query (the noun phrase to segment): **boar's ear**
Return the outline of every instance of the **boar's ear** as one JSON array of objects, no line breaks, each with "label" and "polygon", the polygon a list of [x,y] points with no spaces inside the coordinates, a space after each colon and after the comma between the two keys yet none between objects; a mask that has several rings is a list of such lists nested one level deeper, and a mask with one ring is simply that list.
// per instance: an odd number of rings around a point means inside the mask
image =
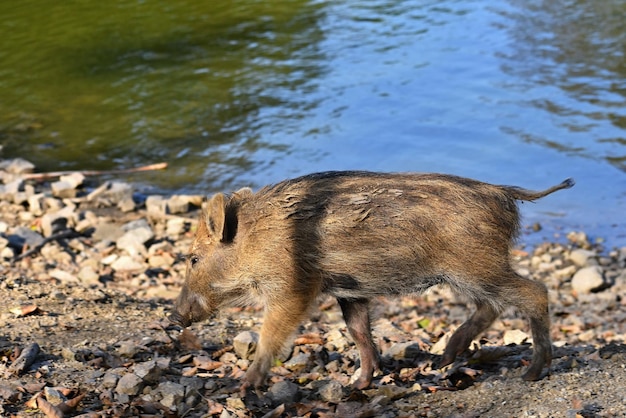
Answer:
[{"label": "boar's ear", "polygon": [[237,216],[235,208],[229,204],[226,198],[221,192],[212,197],[208,203],[205,216],[206,225],[211,235],[219,238],[223,242],[232,242],[236,233],[237,227]]}]

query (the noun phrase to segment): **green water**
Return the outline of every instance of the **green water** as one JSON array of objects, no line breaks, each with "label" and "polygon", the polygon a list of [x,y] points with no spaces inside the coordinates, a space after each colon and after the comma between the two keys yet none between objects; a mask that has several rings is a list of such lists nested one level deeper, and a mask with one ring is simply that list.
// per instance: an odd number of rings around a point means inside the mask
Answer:
[{"label": "green water", "polygon": [[[305,1],[174,1],[72,1],[64,2],[36,0],[0,3],[0,37],[2,44],[0,51],[0,133],[6,154],[22,155],[34,161],[40,170],[126,167],[150,162],[169,161],[177,176],[166,185],[173,188],[196,182],[209,167],[235,166],[245,168],[247,155],[260,148],[273,148],[254,132],[259,108],[297,105],[298,98],[288,97],[288,93],[322,71],[319,65],[306,63],[318,54],[307,50],[307,58],[302,60],[297,57],[322,35],[315,23],[318,7]],[[218,168],[204,180],[219,183],[223,171]],[[285,90],[284,98],[276,97],[276,90]],[[235,142],[236,146],[223,149],[219,146]],[[292,82],[290,74],[298,72],[298,79]]]}]

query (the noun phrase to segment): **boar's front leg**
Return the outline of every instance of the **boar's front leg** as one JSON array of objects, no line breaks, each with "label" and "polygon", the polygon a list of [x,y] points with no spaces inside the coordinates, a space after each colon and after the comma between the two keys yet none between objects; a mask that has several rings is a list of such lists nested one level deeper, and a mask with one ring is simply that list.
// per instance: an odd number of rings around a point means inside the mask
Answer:
[{"label": "boar's front leg", "polygon": [[273,362],[278,356],[284,347],[287,340],[295,331],[309,310],[309,305],[316,299],[313,297],[305,298],[290,294],[282,294],[279,300],[270,301],[266,306],[259,341],[253,362],[246,374],[245,380],[256,388],[258,388],[264,385],[266,377]]},{"label": "boar's front leg", "polygon": [[371,327],[369,315],[368,300],[364,299],[348,300],[349,299],[337,298],[339,303],[349,332],[355,342],[360,354],[361,366],[361,375],[353,385],[356,389],[364,389],[368,387],[372,381],[374,370],[378,369],[380,360],[377,349],[373,341],[371,333]]}]

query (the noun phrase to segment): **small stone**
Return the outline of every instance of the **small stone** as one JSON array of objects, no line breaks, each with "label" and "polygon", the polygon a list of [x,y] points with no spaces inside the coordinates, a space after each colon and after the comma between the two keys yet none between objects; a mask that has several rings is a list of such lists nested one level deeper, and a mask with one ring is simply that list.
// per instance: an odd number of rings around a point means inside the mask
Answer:
[{"label": "small stone", "polygon": [[119,355],[124,357],[131,358],[141,350],[139,346],[135,343],[131,341],[123,341],[119,343],[119,347],[117,351]]},{"label": "small stone", "polygon": [[166,205],[168,213],[173,214],[177,214],[184,213],[188,212],[189,208],[189,201],[183,196],[174,195],[167,200]]},{"label": "small stone", "polygon": [[343,386],[338,382],[333,379],[319,388],[318,393],[321,399],[327,402],[335,403],[339,403],[342,399],[344,395],[343,392]]},{"label": "small stone", "polygon": [[63,230],[67,229],[68,225],[73,224],[75,219],[75,208],[73,205],[69,205],[58,211],[49,212],[42,216],[41,221],[41,229],[44,236],[48,237]]},{"label": "small stone", "polygon": [[226,403],[228,407],[232,409],[245,410],[246,408],[245,404],[242,399],[243,398],[235,397],[230,397],[226,399]]},{"label": "small stone", "polygon": [[126,213],[134,211],[136,207],[136,205],[133,198],[131,197],[126,197],[118,203],[117,206],[122,212]]},{"label": "small stone", "polygon": [[148,226],[141,227],[130,230],[120,237],[116,242],[118,248],[126,251],[130,255],[132,256],[140,254],[146,254],[146,248],[144,244],[154,237],[155,235],[151,228]]},{"label": "small stone", "polygon": [[9,246],[20,249],[26,246],[30,249],[39,245],[43,242],[44,238],[43,236],[29,228],[25,227],[18,227],[13,230],[13,233],[6,236],[9,241]]},{"label": "small stone", "polygon": [[283,364],[288,369],[296,372],[305,369],[308,364],[311,357],[311,353],[299,353]]},{"label": "small stone", "polygon": [[29,161],[21,158],[14,158],[7,163],[3,168],[6,172],[14,174],[25,174],[34,172],[35,165]]},{"label": "small stone", "polygon": [[133,373],[127,373],[119,379],[115,391],[120,394],[133,395],[137,395],[143,389],[144,383],[142,379]]},{"label": "small stone", "polygon": [[269,390],[268,395],[276,404],[287,403],[292,403],[298,400],[299,390],[299,386],[288,380],[284,380],[274,384]]},{"label": "small stone", "polygon": [[59,180],[66,183],[70,184],[73,188],[77,188],[83,184],[85,177],[82,173],[78,172],[73,172],[73,173],[66,175],[60,176]]},{"label": "small stone", "polygon": [[572,289],[579,294],[585,294],[600,290],[604,287],[606,283],[603,276],[602,269],[597,266],[591,266],[579,270],[572,279]]},{"label": "small stone", "polygon": [[13,249],[9,247],[7,247],[0,250],[0,258],[7,260],[15,257],[15,253]]},{"label": "small stone", "polygon": [[53,196],[64,199],[65,198],[72,198],[76,196],[77,192],[75,186],[71,183],[67,181],[62,181],[60,180],[55,182],[51,183],[51,189]]},{"label": "small stone", "polygon": [[43,213],[44,200],[45,196],[42,192],[39,194],[35,194],[29,197],[27,201],[28,202],[29,210],[33,215],[38,216],[42,215]]},{"label": "small stone", "polygon": [[44,387],[44,393],[47,401],[51,403],[53,405],[57,405],[61,403],[66,401],[67,399],[61,392],[54,388],[50,387]]},{"label": "small stone", "polygon": [[135,260],[129,256],[121,256],[114,261],[111,266],[115,271],[122,272],[137,272],[145,269],[145,265]]},{"label": "small stone", "polygon": [[78,278],[74,275],[68,272],[58,269],[54,269],[49,272],[49,276],[58,280],[62,282],[69,283],[74,283],[79,282]]},{"label": "small stone", "polygon": [[117,254],[110,254],[110,255],[103,258],[99,261],[104,265],[111,265],[117,261],[119,257]]},{"label": "small stone", "polygon": [[190,393],[192,391],[197,391],[201,390],[204,386],[204,382],[202,378],[196,376],[190,377],[186,377],[184,376],[180,378],[180,384],[186,387],[185,388],[186,393]]},{"label": "small stone", "polygon": [[162,196],[156,195],[148,196],[145,202],[147,213],[149,217],[158,219],[164,217],[167,212],[167,205],[166,201]]},{"label": "small stone", "polygon": [[520,330],[507,330],[503,336],[504,344],[507,345],[511,344],[520,345],[524,343],[530,337],[526,333]]},{"label": "small stone", "polygon": [[134,366],[134,373],[148,383],[156,383],[161,374],[161,370],[158,366],[155,360],[139,363]]},{"label": "small stone", "polygon": [[186,227],[184,219],[180,218],[172,218],[168,220],[166,226],[166,234],[169,236],[176,236],[180,235],[185,232]]},{"label": "small stone", "polygon": [[148,262],[149,266],[155,268],[166,268],[164,269],[170,268],[173,264],[175,260],[171,255],[165,253],[161,255],[153,255],[149,257]]},{"label": "small stone", "polygon": [[383,354],[385,356],[390,357],[397,360],[414,358],[422,353],[422,352],[418,344],[414,342],[403,342],[394,344],[387,349]]},{"label": "small stone", "polygon": [[24,190],[24,183],[23,179],[18,178],[0,187],[0,200],[5,200],[13,202],[16,194]]},{"label": "small stone", "polygon": [[102,241],[104,240],[113,242],[120,238],[124,234],[124,230],[118,225],[112,223],[104,222],[99,222],[95,227],[92,237],[95,241]]},{"label": "small stone", "polygon": [[169,381],[158,384],[157,391],[161,394],[162,398],[160,403],[171,410],[176,410],[179,403],[184,399],[185,393],[185,387],[181,384]]},{"label": "small stone", "polygon": [[580,267],[584,267],[588,264],[588,260],[597,256],[595,252],[583,249],[576,249],[571,251],[569,255],[569,259],[575,264]]},{"label": "small stone", "polygon": [[234,351],[240,358],[252,360],[258,343],[259,337],[258,333],[251,331],[244,331],[239,334],[234,338],[233,343]]},{"label": "small stone", "polygon": [[103,388],[111,389],[112,388],[116,387],[117,384],[120,378],[120,374],[112,371],[107,371],[103,377],[101,384]]},{"label": "small stone", "polygon": [[98,273],[94,269],[92,266],[85,266],[81,268],[78,274],[78,279],[84,284],[89,286],[94,285],[100,285],[100,280],[99,282],[100,277]]}]

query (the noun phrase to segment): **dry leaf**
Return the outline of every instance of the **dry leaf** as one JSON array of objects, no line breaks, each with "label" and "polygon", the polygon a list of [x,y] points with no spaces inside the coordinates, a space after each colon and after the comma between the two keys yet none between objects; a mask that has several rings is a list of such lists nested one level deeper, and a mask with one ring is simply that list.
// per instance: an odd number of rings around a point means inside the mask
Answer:
[{"label": "dry leaf", "polygon": [[207,415],[217,415],[221,414],[224,409],[223,405],[217,402],[210,399],[208,399],[208,410]]},{"label": "dry leaf", "polygon": [[285,411],[285,406],[286,405],[282,404],[265,414],[262,418],[277,418],[281,416]]},{"label": "dry leaf", "polygon": [[30,409],[38,409],[37,404],[37,400],[42,394],[42,392],[38,392],[26,402],[25,401],[25,406]]},{"label": "dry leaf", "polygon": [[209,356],[195,356],[193,359],[193,365],[200,369],[209,371],[217,369],[223,365],[221,362],[212,360]]},{"label": "dry leaf", "polygon": [[73,398],[66,401],[58,405],[58,409],[67,414],[68,414],[74,411],[85,396],[87,394],[85,393],[77,395]]},{"label": "dry leaf", "polygon": [[215,351],[212,355],[212,358],[216,359],[220,357],[224,354],[228,352],[233,351],[234,347],[232,345],[228,345],[219,350]]},{"label": "dry leaf", "polygon": [[42,397],[38,397],[36,400],[38,409],[42,411],[48,418],[64,418],[64,413],[59,409],[46,400]]},{"label": "dry leaf", "polygon": [[202,350],[202,345],[198,337],[193,333],[186,328],[184,328],[178,339],[180,344],[181,344],[182,348],[189,350]]},{"label": "dry leaf", "polygon": [[17,307],[11,308],[10,311],[11,312],[19,317],[23,317],[32,314],[40,314],[44,312],[42,311],[41,311],[37,305],[31,304],[29,305],[25,305]]},{"label": "dry leaf", "polygon": [[322,337],[318,334],[314,333],[307,333],[309,334],[304,334],[294,340],[294,345],[299,345],[314,344],[323,345],[324,341]]}]

